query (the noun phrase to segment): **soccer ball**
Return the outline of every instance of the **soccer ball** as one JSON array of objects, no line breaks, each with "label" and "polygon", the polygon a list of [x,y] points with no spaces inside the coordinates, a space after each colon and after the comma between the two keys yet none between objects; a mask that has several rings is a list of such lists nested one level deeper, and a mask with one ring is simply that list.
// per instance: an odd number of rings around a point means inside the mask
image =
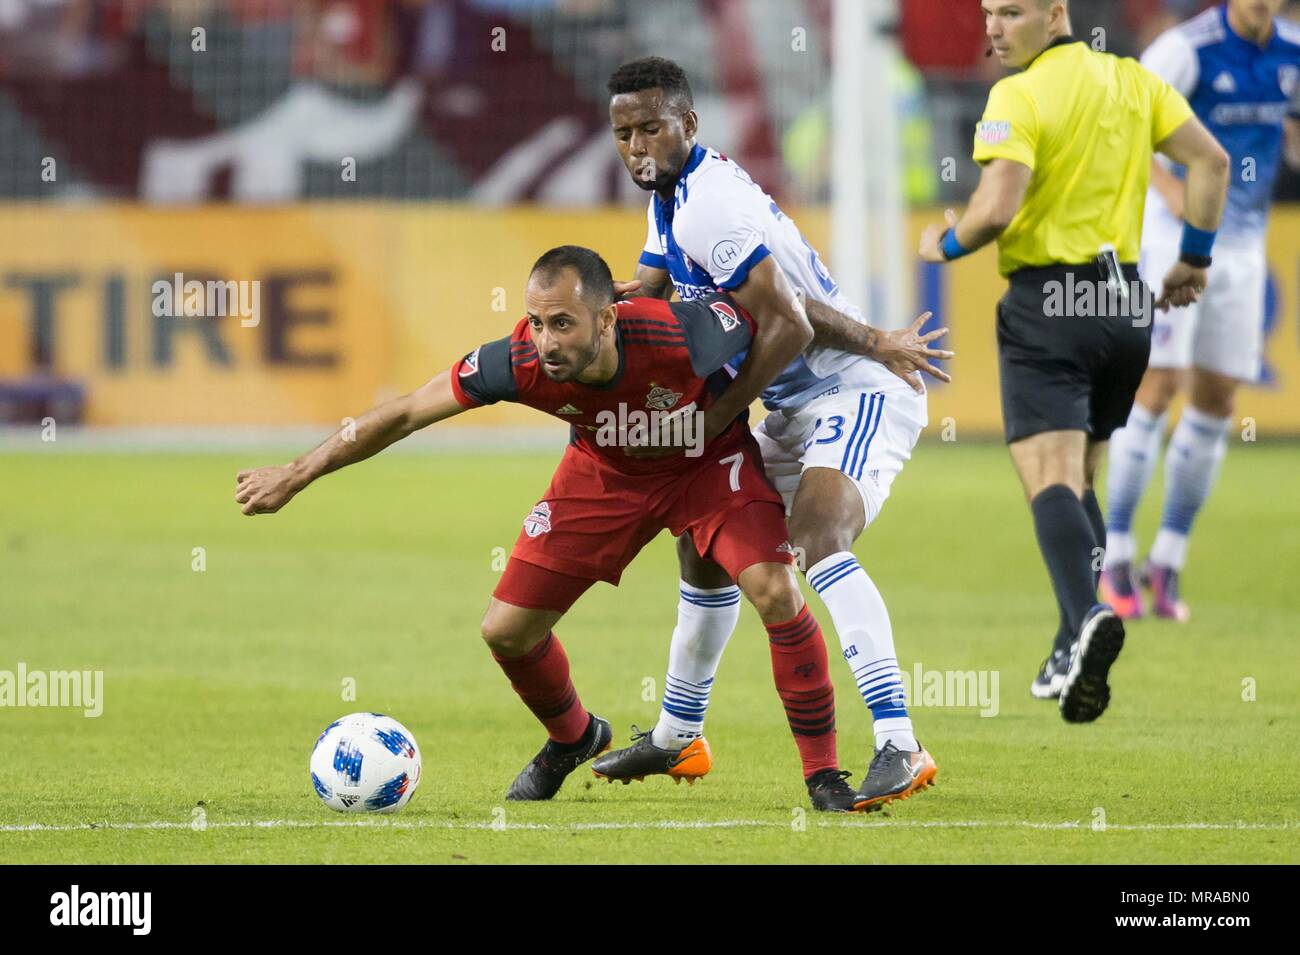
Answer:
[{"label": "soccer ball", "polygon": [[420,780],[421,755],[413,735],[396,720],[378,713],[355,713],[336,720],[324,729],[317,740],[310,759],[311,781],[318,796],[329,808],[343,812],[394,813],[409,802]]}]

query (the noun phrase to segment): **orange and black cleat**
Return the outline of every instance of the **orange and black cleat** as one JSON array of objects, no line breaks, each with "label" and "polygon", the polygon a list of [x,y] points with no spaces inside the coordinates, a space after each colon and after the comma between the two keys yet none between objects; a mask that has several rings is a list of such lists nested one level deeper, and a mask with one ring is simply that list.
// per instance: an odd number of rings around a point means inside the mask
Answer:
[{"label": "orange and black cleat", "polygon": [[899,750],[892,742],[886,742],[885,746],[876,752],[855,804],[857,811],[875,812],[894,800],[906,799],[932,785],[937,773],[937,766],[930,754],[921,747],[916,752]]},{"label": "orange and black cleat", "polygon": [[627,748],[606,753],[593,762],[593,774],[610,782],[621,781],[626,785],[635,780],[642,781],[649,775],[667,775],[679,784],[684,780],[689,784],[708,773],[713,765],[710,746],[703,737],[698,737],[681,750],[664,749],[654,745],[650,731],[643,732],[633,725],[633,745]]}]

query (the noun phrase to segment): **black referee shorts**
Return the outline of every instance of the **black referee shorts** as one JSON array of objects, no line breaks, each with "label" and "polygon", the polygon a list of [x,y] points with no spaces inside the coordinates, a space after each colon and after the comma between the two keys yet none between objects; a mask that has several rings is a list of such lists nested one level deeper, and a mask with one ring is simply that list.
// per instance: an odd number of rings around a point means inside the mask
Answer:
[{"label": "black referee shorts", "polygon": [[1047,431],[1076,430],[1087,432],[1092,440],[1104,441],[1125,424],[1148,362],[1151,342],[1152,300],[1134,265],[1122,267],[1131,292],[1127,303],[1108,292],[1098,266],[1088,265],[1022,269],[1010,275],[1010,288],[998,304],[997,335],[1005,438],[1008,444]]}]

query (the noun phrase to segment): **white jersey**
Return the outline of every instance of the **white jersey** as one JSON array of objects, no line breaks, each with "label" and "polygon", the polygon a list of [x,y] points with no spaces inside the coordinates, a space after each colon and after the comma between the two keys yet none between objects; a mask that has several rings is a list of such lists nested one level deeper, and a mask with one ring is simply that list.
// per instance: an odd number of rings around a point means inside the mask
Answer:
[{"label": "white jersey", "polygon": [[[804,239],[796,225],[738,164],[715,151],[695,145],[683,169],[671,203],[652,196],[648,210],[648,234],[640,264],[668,271],[680,299],[688,301],[714,293],[716,289],[733,290],[744,283],[751,269],[770,254],[794,286],[801,287],[807,297],[826,304],[862,323],[862,312],[842,294],[814,248]],[[875,361],[838,350],[810,348],[783,371],[762,396],[768,409],[794,408],[839,386],[859,390],[891,390],[910,387]]]},{"label": "white jersey", "polygon": [[[1165,80],[1187,99],[1195,114],[1230,155],[1232,168],[1240,173],[1232,177],[1219,234],[1220,246],[1252,249],[1264,240],[1273,189],[1282,163],[1283,123],[1289,104],[1300,100],[1300,27],[1278,16],[1270,39],[1263,48],[1238,36],[1228,23],[1225,5],[1221,4],[1160,35],[1142,55],[1142,65]],[[1153,223],[1162,236],[1181,229],[1154,187],[1148,193],[1145,222]],[[1186,170],[1161,157],[1157,160],[1183,180]]]}]

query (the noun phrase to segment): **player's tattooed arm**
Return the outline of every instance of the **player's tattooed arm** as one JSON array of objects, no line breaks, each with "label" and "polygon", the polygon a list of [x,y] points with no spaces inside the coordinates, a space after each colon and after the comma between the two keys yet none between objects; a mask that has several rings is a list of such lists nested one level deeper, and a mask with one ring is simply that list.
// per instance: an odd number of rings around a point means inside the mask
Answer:
[{"label": "player's tattooed arm", "polygon": [[371,457],[397,441],[429,425],[460,413],[467,409],[454,397],[450,370],[437,376],[415,391],[377,406],[343,427],[315,449],[284,466],[259,468],[240,471],[237,476],[236,501],[245,515],[276,512],[310,483],[323,475]]},{"label": "player's tattooed arm", "polygon": [[922,314],[907,328],[890,331],[884,331],[856,321],[824,303],[810,300],[805,303],[808,318],[814,329],[813,346],[836,349],[871,358],[905,381],[918,393],[924,393],[921,372],[942,381],[951,382],[951,376],[932,364],[932,360],[945,360],[955,357],[954,352],[930,346],[949,331],[944,327],[921,335],[920,330],[933,314],[928,312]]},{"label": "player's tattooed arm", "polygon": [[636,296],[671,300],[674,290],[670,275],[666,270],[655,268],[639,263],[637,267],[634,280],[627,282],[614,282],[615,294],[621,299]]},{"label": "player's tattooed arm", "polygon": [[668,271],[644,265],[638,265],[636,275],[637,280],[641,282],[641,291],[644,296],[667,300],[672,298],[674,291],[674,286]]}]

